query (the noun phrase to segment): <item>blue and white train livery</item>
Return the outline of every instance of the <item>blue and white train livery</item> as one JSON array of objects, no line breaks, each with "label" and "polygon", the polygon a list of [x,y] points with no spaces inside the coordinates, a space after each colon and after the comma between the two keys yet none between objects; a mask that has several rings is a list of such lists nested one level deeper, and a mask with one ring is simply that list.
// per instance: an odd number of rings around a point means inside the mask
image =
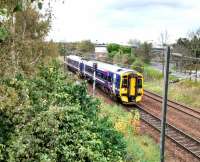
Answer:
[{"label": "blue and white train livery", "polygon": [[97,61],[89,61],[85,60],[78,56],[72,55],[65,57],[65,64],[69,69],[70,70],[80,74],[80,76],[81,76],[89,80],[93,80],[93,76],[94,70],[93,66],[95,62],[97,65],[95,81],[106,93],[119,99],[124,103],[130,103],[139,102],[142,100],[143,92],[144,94],[143,87],[143,76],[139,73],[133,70],[125,68],[122,68],[118,66],[105,63]]}]

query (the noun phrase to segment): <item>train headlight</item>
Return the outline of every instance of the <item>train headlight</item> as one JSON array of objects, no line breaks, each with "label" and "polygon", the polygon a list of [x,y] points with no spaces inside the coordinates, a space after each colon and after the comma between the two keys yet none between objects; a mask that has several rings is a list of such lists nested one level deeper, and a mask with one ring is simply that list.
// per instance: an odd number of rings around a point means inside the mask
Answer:
[{"label": "train headlight", "polygon": [[140,88],[138,88],[138,94],[142,94],[142,89]]},{"label": "train headlight", "polygon": [[125,91],[126,89],[127,88],[122,88],[122,91]]}]

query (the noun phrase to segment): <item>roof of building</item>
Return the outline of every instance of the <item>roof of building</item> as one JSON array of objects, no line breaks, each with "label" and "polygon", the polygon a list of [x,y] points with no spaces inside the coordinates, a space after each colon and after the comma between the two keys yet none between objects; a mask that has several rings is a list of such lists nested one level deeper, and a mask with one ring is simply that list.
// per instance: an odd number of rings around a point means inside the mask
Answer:
[{"label": "roof of building", "polygon": [[103,46],[99,47],[100,46],[96,47],[95,48],[95,53],[107,53],[107,48]]}]

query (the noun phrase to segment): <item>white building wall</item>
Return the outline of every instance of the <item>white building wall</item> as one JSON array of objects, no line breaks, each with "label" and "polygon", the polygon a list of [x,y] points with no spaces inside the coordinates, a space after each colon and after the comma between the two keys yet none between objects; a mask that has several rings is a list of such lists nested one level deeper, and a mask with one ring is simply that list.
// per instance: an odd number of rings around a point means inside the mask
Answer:
[{"label": "white building wall", "polygon": [[107,48],[105,47],[95,47],[95,53],[103,53],[107,54],[108,52],[107,53]]}]

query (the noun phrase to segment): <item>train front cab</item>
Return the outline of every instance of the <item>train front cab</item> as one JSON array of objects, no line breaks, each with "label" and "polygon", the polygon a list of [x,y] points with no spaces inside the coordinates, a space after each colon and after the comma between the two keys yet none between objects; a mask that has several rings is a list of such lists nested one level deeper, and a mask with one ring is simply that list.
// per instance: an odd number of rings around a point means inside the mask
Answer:
[{"label": "train front cab", "polygon": [[136,103],[141,101],[142,100],[142,96],[144,92],[143,89],[143,79],[142,75],[138,73],[136,74],[132,73],[134,72],[130,72],[121,75],[120,87],[120,91],[121,101],[126,104],[127,103]]}]

